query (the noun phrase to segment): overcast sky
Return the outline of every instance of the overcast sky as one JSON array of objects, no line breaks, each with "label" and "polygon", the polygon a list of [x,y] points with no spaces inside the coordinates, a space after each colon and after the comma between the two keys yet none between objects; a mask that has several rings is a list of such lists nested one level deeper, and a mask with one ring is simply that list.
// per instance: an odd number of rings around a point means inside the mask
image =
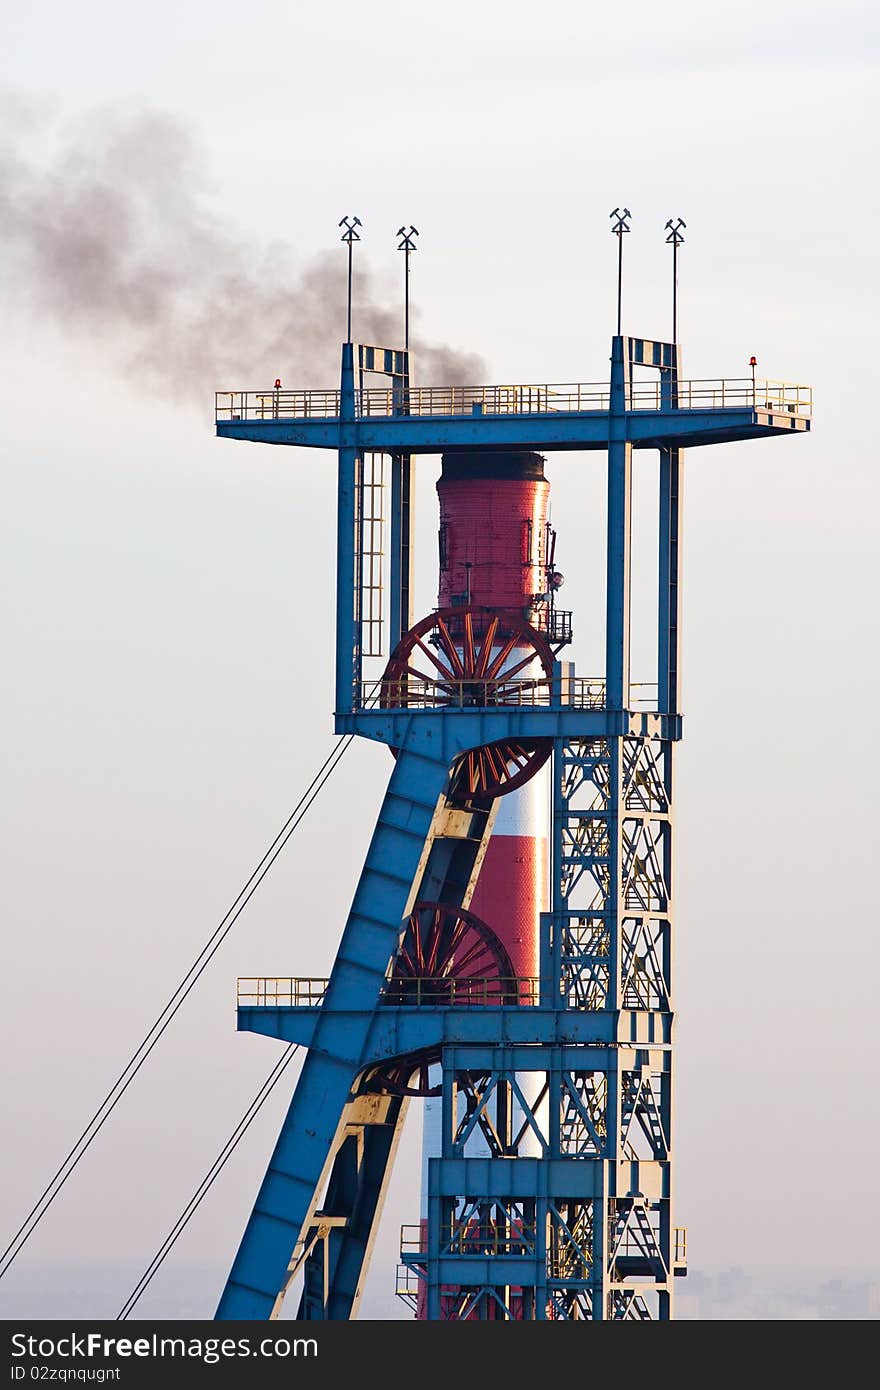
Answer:
[{"label": "overcast sky", "polygon": [[[875,12],[855,0],[648,4],[404,4],[155,3],[145,6],[18,6],[4,19],[0,244],[3,315],[3,901],[3,1229],[11,1234],[331,747],[334,505],[333,457],[214,440],[213,388],[334,383],[341,319],[339,217],[354,212],[364,223],[354,335],[400,323],[400,262],[393,233],[404,220],[422,231],[411,283],[426,376],[460,364],[492,381],[594,381],[607,375],[616,265],[608,211],[629,206],[623,328],[650,337],[669,333],[668,217],[685,218],[679,320],[687,376],[743,376],[754,352],[762,375],[812,383],[817,403],[812,436],[692,451],[687,460],[683,643],[685,738],[680,750],[677,861],[677,1220],[687,1225],[693,1266],[877,1272],[877,1210],[862,1194],[880,1137],[876,1079],[877,514],[876,401],[877,32]],[[16,1309],[47,1261],[79,1265],[89,1313],[117,1311],[93,1264],[146,1264],[272,1063],[273,1043],[234,1032],[235,975],[328,972],[390,765],[384,749],[354,747],[193,997],[0,1290]],[[602,648],[602,460],[593,454],[549,459],[559,558],[577,624],[576,662],[591,675]],[[194,1309],[209,1315],[252,1203],[286,1096],[276,1096],[173,1256],[211,1267]],[[387,1310],[397,1226],[418,1216],[417,1124],[411,1122],[388,1206],[371,1306]],[[436,464],[420,464],[418,611],[436,595]],[[637,514],[636,595],[650,592],[650,524]],[[639,637],[633,677],[650,679],[649,644]],[[656,463],[638,458],[637,486],[648,489]],[[49,1296],[31,1310],[48,1317],[66,1310]]]}]

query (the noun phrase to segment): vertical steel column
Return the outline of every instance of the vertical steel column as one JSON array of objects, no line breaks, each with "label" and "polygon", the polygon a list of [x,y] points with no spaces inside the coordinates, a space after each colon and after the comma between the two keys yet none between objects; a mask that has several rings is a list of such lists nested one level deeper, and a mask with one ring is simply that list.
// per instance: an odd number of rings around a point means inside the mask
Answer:
[{"label": "vertical steel column", "polygon": [[[561,868],[564,858],[563,836],[565,832],[566,804],[560,792],[564,771],[565,740],[557,738],[554,742],[551,761],[550,836],[550,911],[540,916],[539,967],[539,983],[540,1001],[543,1007],[558,1007],[565,992],[563,982],[563,920],[567,906]],[[554,662],[552,698],[554,704],[562,703],[561,676],[561,664],[558,660]]]},{"label": "vertical steel column", "polygon": [[[659,497],[658,651],[658,710],[672,714],[680,711],[679,633],[680,629],[680,550],[682,510],[683,451],[677,448],[661,448],[660,452]],[[664,408],[677,409],[680,362],[680,349],[674,345],[672,369],[662,374],[662,385],[664,389]]]},{"label": "vertical steel column", "polygon": [[356,532],[357,514],[358,455],[356,445],[356,431],[353,344],[345,343],[342,348],[340,399],[340,435],[338,459],[337,519],[336,622],[336,662],[335,707],[338,714],[351,712],[360,687],[361,671],[361,634],[358,607],[359,587],[357,570],[361,549]]},{"label": "vertical steel column", "polygon": [[[412,597],[414,548],[413,539],[414,514],[413,507],[414,481],[414,458],[410,455],[392,455],[391,464],[390,569],[389,648],[392,652],[400,639],[413,625]],[[408,414],[410,397],[410,363],[409,350],[403,352],[403,373],[393,378],[392,389],[394,414]],[[408,281],[408,257],[407,253],[407,285]]]},{"label": "vertical steel column", "polygon": [[[678,714],[681,706],[680,663],[682,494],[684,450],[667,448],[660,450],[659,494],[658,615],[658,710]],[[662,966],[666,981],[672,983],[674,921],[673,912],[674,874],[674,743],[669,741],[663,744],[663,784],[668,810],[668,821],[662,844],[662,878],[666,888],[665,909],[666,930],[662,935]],[[674,1267],[676,1237],[673,1222],[674,1176],[670,1166],[668,1199],[661,1212],[661,1246]],[[670,1057],[665,1089],[664,1108],[670,1147],[672,1143],[674,1072],[674,1055]],[[670,374],[670,409],[677,409],[680,366],[680,349],[673,345],[673,366]],[[673,1312],[671,1291],[661,1299],[661,1316],[671,1319]]]},{"label": "vertical steel column", "polygon": [[624,353],[624,339],[617,335],[612,341],[612,352],[609,427],[607,518],[606,651],[606,704],[609,709],[626,709],[629,702],[630,658],[631,491],[632,447],[628,440],[626,415],[629,366]]},{"label": "vertical steel column", "polygon": [[391,461],[390,569],[389,650],[393,651],[398,642],[413,624],[412,592],[413,580],[413,504],[414,460],[411,455],[393,455]]},{"label": "vertical steel column", "polygon": [[[624,739],[620,736],[609,738],[609,777],[607,794],[608,878],[605,925],[607,930],[608,982],[605,1006],[613,1018],[619,1017],[622,999],[621,980],[621,941],[625,908],[625,853],[622,831],[625,800],[623,794],[623,767]],[[621,1071],[618,1044],[610,1049],[606,1075],[605,1140],[606,1161],[601,1168],[602,1192],[593,1205],[594,1228],[600,1221],[604,1229],[599,1239],[604,1255],[594,1290],[592,1305],[592,1320],[609,1319],[610,1288],[613,1278],[611,1251],[614,1229],[611,1219],[611,1199],[617,1196],[621,1186]],[[629,595],[628,583],[625,598],[627,613],[621,617],[621,630],[628,645],[628,621]],[[627,563],[628,556],[629,508],[627,504]],[[630,477],[627,469],[627,498],[630,493]],[[611,489],[609,485],[609,517],[611,513]],[[628,656],[624,656],[624,669],[628,671]],[[606,702],[612,708],[610,696]]]},{"label": "vertical steel column", "polygon": [[680,686],[679,655],[680,595],[681,488],[683,471],[683,450],[663,448],[660,452],[659,497],[658,673],[658,710],[671,714],[679,712]]},{"label": "vertical steel column", "polygon": [[[629,703],[630,666],[632,447],[627,438],[627,399],[630,371],[629,354],[619,333],[612,341],[610,397],[607,506],[606,643],[606,707],[610,710],[626,709]],[[620,1008],[620,936],[622,916],[621,771],[622,738],[609,739],[610,766],[607,801],[608,869],[609,875],[605,907],[608,950],[608,991],[605,1007],[614,1013]],[[602,1262],[593,1266],[595,1279],[591,1309],[593,1321],[608,1317],[608,1212],[610,1191],[616,1191],[620,1105],[620,1070],[615,1057],[606,1076],[606,1152],[609,1161],[601,1166],[602,1192],[593,1203],[594,1258],[597,1253]]]}]

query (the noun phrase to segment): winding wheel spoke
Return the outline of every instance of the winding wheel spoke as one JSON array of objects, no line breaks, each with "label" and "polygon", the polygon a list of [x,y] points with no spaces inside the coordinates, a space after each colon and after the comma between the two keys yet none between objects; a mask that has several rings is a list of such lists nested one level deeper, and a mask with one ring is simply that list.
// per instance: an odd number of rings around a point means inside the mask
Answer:
[{"label": "winding wheel spoke", "polygon": [[[554,659],[545,639],[516,613],[497,611],[474,605],[439,610],[421,621],[404,636],[390,659],[380,686],[380,708],[418,707],[439,708],[450,705],[472,708],[495,708],[509,704],[520,705],[542,685],[549,685]],[[454,793],[471,798],[490,799],[521,787],[543,765],[550,752],[550,740],[499,740],[462,754],[455,771]],[[521,673],[531,667],[539,673],[523,679]]]},{"label": "winding wheel spoke", "polygon": [[[417,903],[409,919],[388,984],[385,1000],[389,1006],[428,1004],[518,1004],[519,994],[508,952],[490,927],[472,913],[445,904]],[[439,1086],[431,1086],[430,1069],[440,1058],[439,1048],[396,1059],[375,1068],[365,1080],[366,1089],[383,1091],[398,1095],[423,1096],[439,1094]]]}]

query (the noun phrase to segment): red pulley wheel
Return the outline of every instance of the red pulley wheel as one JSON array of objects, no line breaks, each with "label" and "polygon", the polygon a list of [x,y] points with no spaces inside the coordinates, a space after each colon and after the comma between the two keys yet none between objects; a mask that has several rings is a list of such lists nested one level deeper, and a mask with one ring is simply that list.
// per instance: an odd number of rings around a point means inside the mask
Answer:
[{"label": "red pulley wheel", "polygon": [[[381,708],[496,708],[500,706],[531,706],[546,702],[553,669],[553,654],[545,638],[517,614],[473,605],[437,610],[410,629],[392,653],[380,684],[379,702]],[[550,740],[507,738],[468,751],[458,760],[453,774],[458,790],[471,797],[497,797],[524,785],[546,761],[552,748]]]},{"label": "red pulley wheel", "polygon": [[[383,997],[388,1006],[424,1005],[497,1005],[518,1003],[519,988],[507,950],[490,927],[475,915],[463,909],[435,903],[418,903],[411,914]],[[439,1087],[431,1087],[429,1070],[440,1059],[439,1049],[431,1049],[380,1065],[365,1078],[364,1088],[398,1095],[419,1096],[439,1094]]]}]

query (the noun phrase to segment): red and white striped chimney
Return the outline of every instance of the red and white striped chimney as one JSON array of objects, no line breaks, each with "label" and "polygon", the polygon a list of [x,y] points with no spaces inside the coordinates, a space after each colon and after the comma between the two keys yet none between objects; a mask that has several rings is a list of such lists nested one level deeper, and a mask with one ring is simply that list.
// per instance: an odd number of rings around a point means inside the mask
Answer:
[{"label": "red and white striped chimney", "polygon": [[[440,608],[466,602],[514,612],[532,621],[534,596],[546,592],[549,491],[542,455],[520,451],[445,454],[437,487],[440,505]],[[539,970],[539,918],[548,906],[548,772],[545,766],[522,787],[503,796],[470,908],[492,928],[507,950],[516,977],[537,977]],[[441,1100],[425,1100],[422,1158],[422,1225],[426,1221],[428,1160],[441,1152]],[[424,1299],[420,1299],[417,1317],[425,1318]],[[544,674],[524,668],[522,677]]]},{"label": "red and white striped chimney", "polygon": [[[544,475],[544,460],[539,454],[519,452],[446,454],[437,486],[440,504],[440,568],[439,607],[449,607],[457,600],[516,612],[530,620],[534,595],[546,591],[546,539],[550,489]],[[507,949],[516,976],[535,976],[538,972],[538,915],[545,907],[547,868],[546,777],[535,776],[522,788],[503,797],[470,909],[494,930]]]}]

